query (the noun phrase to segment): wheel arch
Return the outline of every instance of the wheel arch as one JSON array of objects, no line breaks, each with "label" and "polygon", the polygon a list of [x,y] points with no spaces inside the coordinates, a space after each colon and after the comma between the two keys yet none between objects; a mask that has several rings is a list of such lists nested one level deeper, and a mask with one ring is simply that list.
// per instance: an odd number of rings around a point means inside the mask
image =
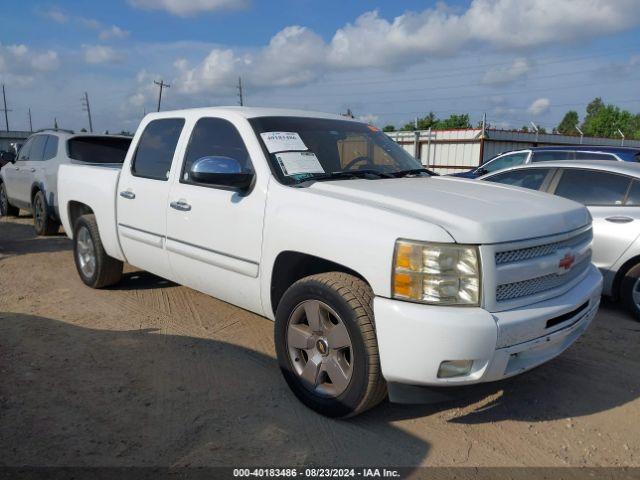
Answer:
[{"label": "wheel arch", "polygon": [[67,211],[69,224],[72,230],[71,235],[73,235],[73,230],[77,221],[82,215],[94,213],[93,209],[88,205],[82,202],[72,200],[68,203],[67,207]]},{"label": "wheel arch", "polygon": [[348,267],[333,261],[302,252],[288,250],[279,253],[274,262],[271,274],[270,285],[270,293],[271,307],[274,317],[281,298],[289,287],[298,280],[311,275],[335,271],[349,274],[361,279],[369,285],[365,277],[358,272]]},{"label": "wheel arch", "polygon": [[640,255],[636,255],[625,261],[615,274],[614,279],[612,284],[611,295],[614,299],[620,299],[620,289],[622,285],[622,281],[626,273],[637,264],[640,264]]}]

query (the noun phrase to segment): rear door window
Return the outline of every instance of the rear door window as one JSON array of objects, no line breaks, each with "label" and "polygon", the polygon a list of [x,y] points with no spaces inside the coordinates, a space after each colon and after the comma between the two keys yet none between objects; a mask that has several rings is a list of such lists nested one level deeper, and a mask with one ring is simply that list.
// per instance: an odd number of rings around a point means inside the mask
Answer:
[{"label": "rear door window", "polygon": [[574,160],[574,152],[562,151],[535,151],[532,155],[532,162],[555,161]]},{"label": "rear door window", "polygon": [[605,205],[609,206],[614,205],[622,205],[630,183],[631,179],[625,176],[602,171],[581,169],[563,169],[561,177],[555,190],[554,194],[588,205]]},{"label": "rear door window", "polygon": [[87,136],[85,137],[74,137],[68,141],[68,145],[69,157],[74,160],[90,163],[107,164],[120,164],[124,162],[128,150],[131,142],[131,138],[109,137],[95,137]]},{"label": "rear door window", "polygon": [[43,160],[48,160],[52,159],[57,155],[58,147],[58,137],[51,135],[47,135],[47,139],[46,144],[44,149]]},{"label": "rear door window", "polygon": [[38,135],[34,137],[34,138],[30,148],[29,157],[29,161],[42,161],[46,142],[47,140],[47,135]]},{"label": "rear door window", "polygon": [[487,181],[505,184],[536,190],[540,190],[551,169],[543,168],[531,168],[529,169],[521,169],[499,173],[491,177],[486,179]]},{"label": "rear door window", "polygon": [[640,181],[635,180],[632,184],[629,190],[625,204],[626,205],[636,206],[640,205]]},{"label": "rear door window", "polygon": [[185,122],[184,119],[175,118],[152,120],[147,126],[142,134],[138,144],[131,168],[133,176],[165,181],[168,179],[175,150],[183,127]]}]

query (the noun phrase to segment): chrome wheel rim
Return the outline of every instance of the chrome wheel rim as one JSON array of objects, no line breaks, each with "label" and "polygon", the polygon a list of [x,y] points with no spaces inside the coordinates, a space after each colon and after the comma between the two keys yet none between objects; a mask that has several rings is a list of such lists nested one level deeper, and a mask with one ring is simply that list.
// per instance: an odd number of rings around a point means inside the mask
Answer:
[{"label": "chrome wheel rim", "polygon": [[45,216],[44,207],[40,195],[36,195],[34,202],[34,222],[39,231],[43,224],[44,220],[44,214]]},{"label": "chrome wheel rim", "polygon": [[326,397],[336,397],[343,393],[349,385],[353,371],[353,348],[347,327],[338,314],[326,304],[317,300],[308,300],[299,304],[293,311],[289,319],[287,329],[287,348],[293,369],[305,388],[318,395]]},{"label": "chrome wheel rim", "polygon": [[637,278],[635,282],[632,289],[632,298],[634,303],[636,307],[640,310],[640,278]]},{"label": "chrome wheel rim", "polygon": [[85,226],[81,226],[78,230],[76,239],[77,245],[76,251],[79,265],[82,272],[86,277],[90,278],[94,275],[96,267],[96,261],[95,248],[89,231]]}]

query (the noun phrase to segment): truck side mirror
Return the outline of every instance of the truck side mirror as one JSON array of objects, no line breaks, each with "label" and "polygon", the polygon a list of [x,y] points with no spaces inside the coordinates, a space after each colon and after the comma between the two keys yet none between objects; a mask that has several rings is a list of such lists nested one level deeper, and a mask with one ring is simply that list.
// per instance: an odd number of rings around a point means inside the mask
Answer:
[{"label": "truck side mirror", "polygon": [[16,161],[16,156],[13,152],[7,151],[3,152],[2,153],[1,159],[3,162],[10,163],[15,163]]},{"label": "truck side mirror", "polygon": [[224,156],[207,156],[196,160],[192,165],[189,172],[190,180],[198,183],[236,188],[242,190],[249,189],[254,177],[254,172],[243,172],[240,163],[236,160],[232,158]]}]

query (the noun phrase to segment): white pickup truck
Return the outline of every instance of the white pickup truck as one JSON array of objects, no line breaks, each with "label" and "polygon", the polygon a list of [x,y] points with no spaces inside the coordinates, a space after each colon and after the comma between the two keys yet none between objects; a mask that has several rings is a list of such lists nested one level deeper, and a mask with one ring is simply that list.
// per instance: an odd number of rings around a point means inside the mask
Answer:
[{"label": "white pickup truck", "polygon": [[144,117],[122,167],[61,165],[58,185],[61,219],[66,231],[74,240],[74,257],[82,282],[97,289],[118,282],[125,262],[275,320],[275,344],[280,367],[289,386],[303,403],[322,414],[339,417],[355,415],[375,405],[388,394],[391,401],[420,401],[422,391],[503,379],[529,370],[560,354],[584,332],[598,310],[602,285],[601,275],[591,263],[591,217],[582,204],[514,187],[436,176],[376,128],[339,116],[290,110],[223,107],[154,113]]}]

